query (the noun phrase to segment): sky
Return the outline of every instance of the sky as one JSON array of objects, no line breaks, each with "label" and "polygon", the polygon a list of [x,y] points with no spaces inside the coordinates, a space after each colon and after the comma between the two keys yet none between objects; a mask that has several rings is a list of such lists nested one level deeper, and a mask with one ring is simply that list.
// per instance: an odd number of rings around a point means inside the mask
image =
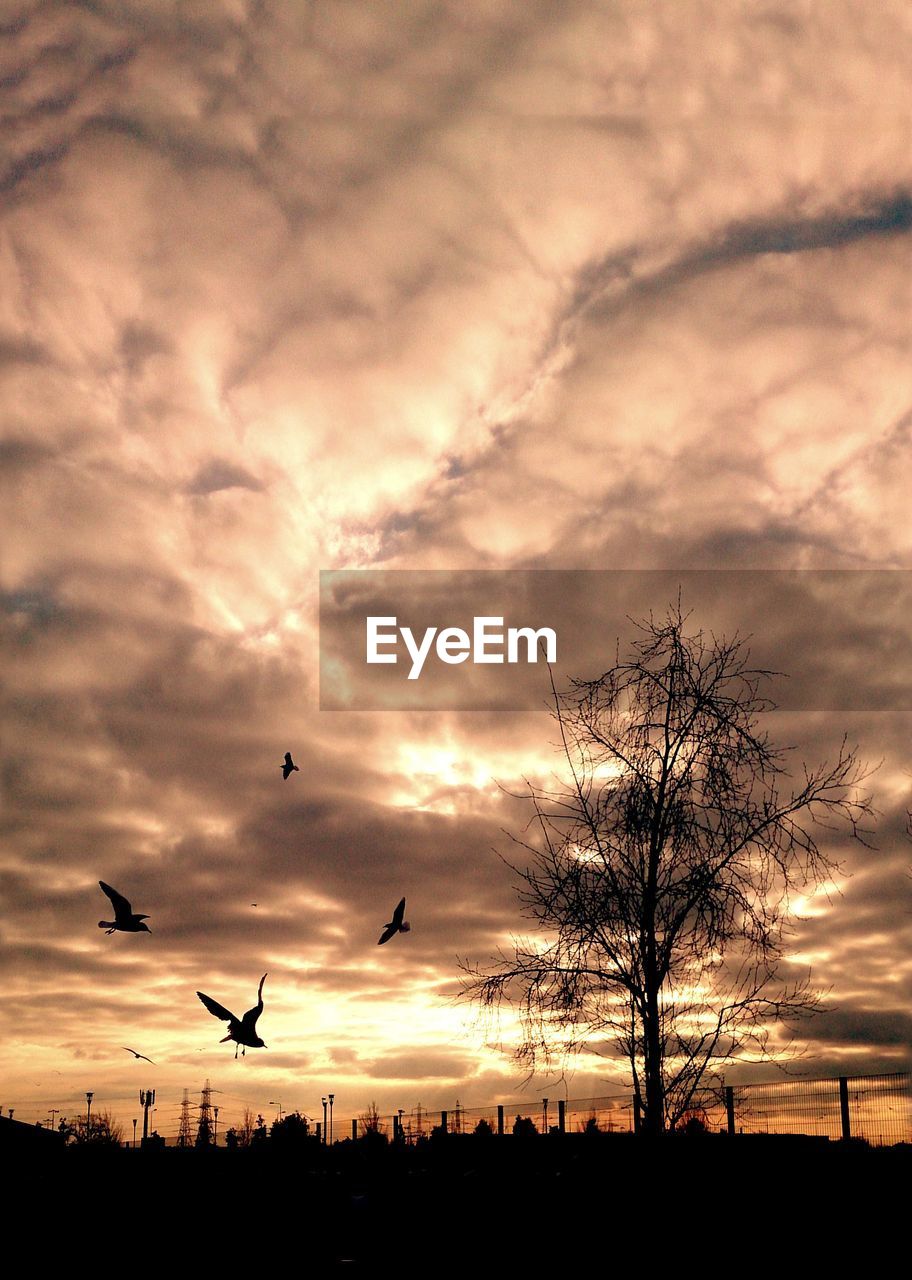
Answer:
[{"label": "sky", "polygon": [[[519,1096],[524,1076],[458,1000],[459,958],[483,958],[524,926],[505,856],[529,811],[508,792],[557,768],[546,685],[516,708],[320,709],[320,570],[641,570],[639,603],[662,609],[651,571],[725,571],[743,587],[753,570],[806,571],[789,609],[765,607],[748,591],[732,624],[751,632],[810,695],[788,712],[781,728],[810,760],[828,755],[846,730],[877,769],[875,849],[826,836],[843,869],[831,893],[803,902],[793,962],[810,962],[830,1011],[803,1028],[797,1070],[811,1075],[909,1069],[912,1034],[912,846],[903,834],[912,778],[908,733],[912,279],[912,138],[907,89],[912,15],[903,0],[712,4],[692,0],[383,2],[11,2],[0,26],[0,628],[3,722],[0,809],[0,1103],[26,1119],[77,1107],[86,1090],[126,1120],[139,1087],[157,1087],[162,1131],[174,1129],[181,1092],[209,1078],[231,1107],[316,1110],[329,1089],[341,1113],[491,1103]],[[266,972],[261,1049],[236,1062],[196,990],[243,1013]],[[559,680],[606,668],[631,636],[618,610],[556,665]],[[102,878],[150,916],[151,934],[104,936]],[[592,1056],[567,1068],[571,1097],[622,1089],[623,1064]],[[378,951],[375,938],[404,893],[413,930]],[[560,616],[569,580],[554,574],[548,606]],[[278,766],[289,748],[301,770],[284,784]]]}]

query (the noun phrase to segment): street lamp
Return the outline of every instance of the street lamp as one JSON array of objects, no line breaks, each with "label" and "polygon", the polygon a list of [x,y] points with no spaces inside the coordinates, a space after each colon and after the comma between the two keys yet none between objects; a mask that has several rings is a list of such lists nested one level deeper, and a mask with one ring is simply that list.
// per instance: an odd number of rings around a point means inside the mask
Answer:
[{"label": "street lamp", "polygon": [[324,1095],[322,1099],[323,1115],[323,1143],[327,1143],[327,1099]]},{"label": "street lamp", "polygon": [[213,1109],[214,1113],[214,1141],[213,1145],[217,1146],[218,1127],[219,1105],[214,1105]]},{"label": "street lamp", "polygon": [[86,1091],[87,1107],[86,1140],[89,1141],[91,1132],[90,1117],[91,1105],[94,1095],[92,1091]]},{"label": "street lamp", "polygon": [[137,1118],[134,1117],[132,1121],[133,1131],[133,1149],[136,1150],[136,1140]]},{"label": "street lamp", "polygon": [[283,1112],[283,1108],[281,1102],[270,1100],[268,1105],[275,1105],[277,1108],[277,1119],[281,1121]]},{"label": "street lamp", "polygon": [[329,1100],[329,1141],[332,1145],[333,1137],[333,1123],[332,1114],[334,1098],[334,1093],[328,1094]]}]

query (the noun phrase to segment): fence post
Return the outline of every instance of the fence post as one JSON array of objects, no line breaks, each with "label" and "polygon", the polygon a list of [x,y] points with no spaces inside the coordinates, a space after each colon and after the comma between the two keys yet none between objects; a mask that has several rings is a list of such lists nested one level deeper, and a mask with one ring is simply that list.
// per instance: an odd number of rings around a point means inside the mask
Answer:
[{"label": "fence post", "polygon": [[843,1076],[839,1078],[839,1087],[842,1139],[849,1139],[851,1134],[848,1089],[848,1078]]},{"label": "fence post", "polygon": [[639,1134],[641,1130],[641,1112],[640,1103],[638,1095],[634,1092],[633,1101],[633,1111],[634,1133]]},{"label": "fence post", "polygon": [[351,1120],[351,1136],[353,1141],[356,1141],[358,1136],[357,1130],[358,1126],[358,1122],[357,1118]]},{"label": "fence post", "polygon": [[558,1124],[559,1132],[563,1135],[566,1131],[566,1105],[565,1100],[558,1100]]},{"label": "fence post", "polygon": [[442,1110],[441,1113],[441,1130],[445,1135],[448,1131],[448,1114],[446,1110]]},{"label": "fence post", "polygon": [[727,1133],[732,1136],[735,1135],[736,1130],[735,1125],[734,1091],[734,1086],[725,1086],[725,1099],[727,1119]]},{"label": "fence post", "polygon": [[499,1136],[503,1136],[504,1132],[504,1108],[502,1104],[497,1105],[497,1132]]}]

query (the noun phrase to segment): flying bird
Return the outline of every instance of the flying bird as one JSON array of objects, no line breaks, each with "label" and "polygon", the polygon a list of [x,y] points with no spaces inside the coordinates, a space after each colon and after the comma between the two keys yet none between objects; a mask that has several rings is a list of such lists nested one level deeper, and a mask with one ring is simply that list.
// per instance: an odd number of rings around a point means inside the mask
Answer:
[{"label": "flying bird", "polygon": [[134,1058],[144,1060],[153,1065],[157,1065],[145,1055],[141,1054],[133,1049],[125,1046],[121,1046],[124,1050],[133,1054]]},{"label": "flying bird", "polygon": [[225,1007],[204,993],[197,991],[198,997],[211,1014],[221,1020],[228,1022],[229,1031],[227,1036],[219,1042],[236,1041],[235,1059],[238,1055],[238,1048],[243,1047],[243,1056],[246,1056],[246,1047],[269,1047],[255,1034],[256,1023],[263,1010],[262,991],[265,980],[268,975],[264,974],[259,983],[257,1004],[249,1010],[239,1019]]},{"label": "flying bird", "polygon": [[98,921],[98,927],[106,929],[108,934],[118,931],[135,932],[145,931],[152,932],[144,922],[149,916],[142,914],[134,914],[129,901],[105,882],[99,881],[100,887],[110,900],[114,910],[115,916],[115,921]]},{"label": "flying bird", "polygon": [[405,907],[405,898],[403,897],[396,907],[391,921],[384,926],[384,931],[377,944],[382,945],[387,942],[399,932],[408,932],[411,924],[403,919]]},{"label": "flying bird", "polygon": [[292,757],[290,752],[286,752],[284,758],[284,764],[280,766],[283,773],[283,779],[287,780],[292,771],[299,771],[298,766],[293,763]]}]

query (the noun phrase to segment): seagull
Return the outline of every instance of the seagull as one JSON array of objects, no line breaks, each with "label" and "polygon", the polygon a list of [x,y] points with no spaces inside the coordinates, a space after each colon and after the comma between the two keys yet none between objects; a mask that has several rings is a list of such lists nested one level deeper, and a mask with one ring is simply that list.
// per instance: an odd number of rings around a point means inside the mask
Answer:
[{"label": "seagull", "polygon": [[229,1032],[219,1043],[234,1040],[236,1044],[235,1059],[238,1055],[238,1048],[244,1046],[243,1057],[246,1053],[246,1047],[268,1047],[255,1033],[256,1023],[263,1010],[262,991],[265,980],[268,975],[264,974],[260,981],[258,991],[258,1003],[239,1019],[221,1004],[201,992],[197,991],[198,997],[211,1014],[221,1020],[228,1022]]},{"label": "seagull", "polygon": [[282,768],[283,775],[283,779],[287,780],[292,771],[299,771],[298,766],[293,763],[292,757],[290,752],[286,752],[284,758],[284,764],[278,767]]},{"label": "seagull", "polygon": [[408,932],[411,924],[403,919],[405,907],[405,898],[403,897],[398,904],[393,914],[392,920],[384,926],[384,931],[377,944],[382,945],[390,940],[397,932]]},{"label": "seagull", "polygon": [[141,1059],[146,1061],[153,1065],[157,1065],[153,1061],[146,1056],[141,1054],[133,1049],[122,1045],[123,1050],[132,1053],[135,1059]]},{"label": "seagull", "polygon": [[142,922],[149,918],[146,914],[133,914],[130,902],[105,882],[99,881],[100,887],[109,898],[114,909],[115,921],[98,921],[98,927],[106,929],[109,935],[116,930],[130,932],[151,931],[146,924]]}]

